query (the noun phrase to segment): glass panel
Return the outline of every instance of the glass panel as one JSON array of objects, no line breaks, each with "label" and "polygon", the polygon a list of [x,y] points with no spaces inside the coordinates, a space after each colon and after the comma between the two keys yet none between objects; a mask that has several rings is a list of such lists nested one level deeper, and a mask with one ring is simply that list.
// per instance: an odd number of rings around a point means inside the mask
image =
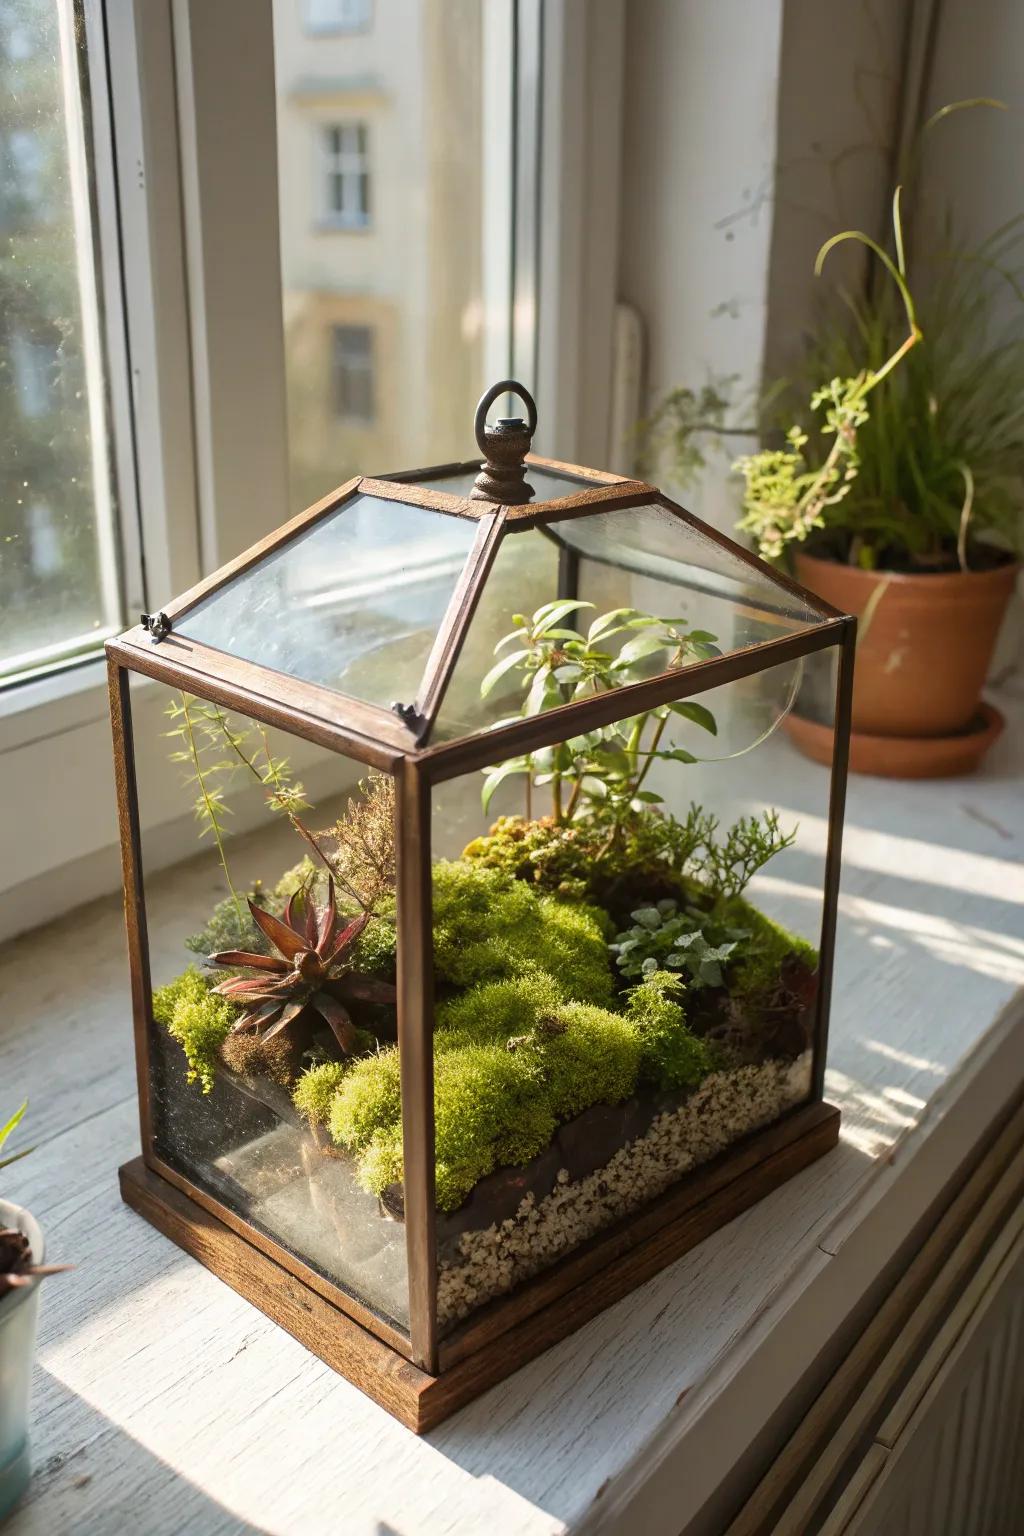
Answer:
[{"label": "glass panel", "polygon": [[[395,1012],[394,800],[392,779],[189,697],[156,685],[134,703],[137,740],[171,734],[163,752],[140,753],[139,766],[153,765],[140,786],[147,913],[154,997],[150,1039],[150,1076],[156,1149],[163,1159],[251,1225],[401,1329],[409,1327],[405,1229],[365,1186],[344,1138],[352,1138],[351,1115],[332,1120],[333,1100],[362,1059],[377,1059],[400,1118]],[[332,937],[312,935],[304,927],[308,912],[322,920],[328,909],[327,864],[335,871],[337,916]],[[201,853],[170,871],[163,868],[193,835],[196,802]],[[248,898],[270,919],[270,936],[251,917]],[[355,917],[361,927],[343,943],[342,932]],[[297,925],[281,936],[272,919]]]},{"label": "glass panel", "polygon": [[10,0],[0,11],[0,87],[5,105],[0,140],[0,309],[0,419],[4,428],[0,472],[0,679],[49,664],[68,654],[93,647],[122,624],[114,512],[108,468],[108,442],[91,211],[91,183],[78,88],[78,66],[70,8],[47,0]]},{"label": "glass panel", "polygon": [[494,646],[511,627],[511,615],[521,610],[524,603],[531,607],[557,594],[559,550],[555,543],[534,529],[502,539],[462,647],[431,736],[434,742],[467,735],[518,711],[513,684],[499,684],[487,698],[481,697],[481,683],[495,663]]},{"label": "glass panel", "polygon": [[[812,610],[764,574],[660,506],[652,505],[557,520],[540,529],[504,535],[495,567],[473,619],[432,739],[446,740],[486,728],[526,707],[523,683],[531,681],[527,668],[514,666],[492,679],[487,675],[503,658],[538,649],[528,635],[554,628],[559,639],[575,629],[582,639],[603,614],[632,609],[600,631],[592,649],[610,652],[617,662],[595,684],[589,658],[583,671],[562,670],[542,701],[532,700],[530,711],[568,701],[593,689],[631,682],[720,654],[733,653],[822,623]],[[554,535],[576,559],[575,592],[582,606],[557,619],[530,622],[539,609],[561,597]],[[501,644],[519,628],[520,638]],[[524,615],[527,623],[517,626],[515,615]]]},{"label": "glass panel", "polygon": [[[474,408],[495,364],[492,331],[507,322],[509,264],[496,247],[505,237],[505,220],[484,215],[483,81],[487,7],[478,0],[366,4],[274,0],[278,175],[291,506],[298,511],[354,472],[371,473],[471,456]],[[488,159],[488,202],[511,195],[511,172]]]},{"label": "glass panel", "polygon": [[386,708],[395,700],[411,702],[417,695],[428,655],[476,533],[475,521],[369,496],[358,496],[198,603],[175,624],[180,633],[231,654]]},{"label": "glass panel", "polygon": [[[683,588],[709,620],[714,619],[722,636],[719,642],[723,649],[737,650],[761,640],[795,632],[823,621],[807,603],[663,506],[654,504],[552,522],[551,531],[590,562],[605,565],[638,581],[645,577],[671,588]],[[614,584],[621,588],[621,575]]]},{"label": "glass panel", "polygon": [[[559,499],[576,493],[581,489],[599,488],[605,484],[582,476],[556,475],[544,470],[527,467],[527,479],[534,489],[534,503]],[[437,477],[425,477],[412,483],[462,496],[469,496],[479,470],[474,469],[462,473]]]},{"label": "glass panel", "polygon": [[439,785],[433,796],[434,879],[439,1310],[444,1329],[536,1274],[591,1236],[659,1198],[688,1173],[809,1099],[830,774],[795,753],[784,723],[805,667],[797,662],[763,671],[690,700],[688,715],[663,709],[587,740],[560,743],[512,765],[495,788],[492,770]]}]

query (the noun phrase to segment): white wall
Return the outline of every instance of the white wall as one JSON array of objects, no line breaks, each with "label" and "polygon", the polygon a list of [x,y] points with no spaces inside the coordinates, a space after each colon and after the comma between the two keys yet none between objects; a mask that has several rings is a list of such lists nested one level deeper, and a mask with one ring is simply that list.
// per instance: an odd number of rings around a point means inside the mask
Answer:
[{"label": "white wall", "polygon": [[[1006,221],[1024,212],[1024,6],[1019,0],[944,0],[926,109],[929,113],[954,100],[988,95],[1006,103],[1007,110],[976,109],[949,118],[931,133],[921,184],[931,212],[939,216],[947,206],[952,214],[954,231],[970,245],[978,245]],[[1007,288],[1002,297],[1002,312],[1008,322],[1020,323],[1024,308]],[[1024,239],[1018,257],[1024,263]]]},{"label": "white wall", "polygon": [[[673,385],[701,386],[711,374],[738,375],[737,394],[753,394],[760,382],[768,293],[782,0],[630,0],[626,15],[620,297],[640,310],[646,329],[648,399],[655,400]],[[700,497],[683,495],[699,514],[728,530],[734,519],[734,496],[723,489],[724,473],[708,477]]]}]

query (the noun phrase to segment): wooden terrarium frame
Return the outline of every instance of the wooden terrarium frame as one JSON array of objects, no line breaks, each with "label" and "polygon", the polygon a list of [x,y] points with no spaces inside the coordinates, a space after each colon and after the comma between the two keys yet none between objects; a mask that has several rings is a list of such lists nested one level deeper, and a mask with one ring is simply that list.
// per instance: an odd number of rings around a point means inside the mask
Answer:
[{"label": "wooden terrarium frame", "polygon": [[[141,624],[107,643],[116,784],[121,837],[143,1154],[121,1169],[122,1196],[135,1209],[408,1426],[421,1433],[650,1277],[836,1143],[839,1113],[823,1102],[823,1079],[834,949],[856,624],[684,511],[651,485],[528,455],[535,408],[520,386],[505,380],[481,400],[476,433],[486,458],[382,479],[354,478]],[[836,658],[835,728],[809,1098],[777,1120],[745,1137],[659,1195],[447,1331],[438,1327],[437,1209],[435,1204],[431,803],[436,786],[514,754],[533,752],[648,709],[698,696],[710,689],[831,648]],[[397,871],[397,1011],[409,1328],[403,1331],[165,1160],[155,1140],[149,1061],[154,1030],[129,679],[133,671],[338,753],[395,779]],[[559,542],[558,596],[575,598],[579,556],[551,526],[568,519],[641,506],[661,508],[770,582],[813,617],[806,628],[473,734],[434,742],[431,734],[501,540],[520,528],[538,528]],[[472,546],[432,647],[418,696],[386,710],[190,639],[178,626],[196,604],[359,496],[368,495],[476,522]],[[531,422],[486,427],[487,406],[509,388],[530,402]],[[524,478],[531,468],[567,485],[565,497],[534,502]],[[470,497],[431,488],[431,482],[471,474],[481,469]]]}]

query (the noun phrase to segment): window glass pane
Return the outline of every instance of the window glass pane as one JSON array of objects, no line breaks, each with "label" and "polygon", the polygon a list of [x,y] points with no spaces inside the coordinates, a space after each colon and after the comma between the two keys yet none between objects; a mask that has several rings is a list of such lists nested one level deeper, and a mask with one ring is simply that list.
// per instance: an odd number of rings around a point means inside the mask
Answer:
[{"label": "window glass pane", "polygon": [[78,63],[69,21],[54,0],[7,0],[0,8],[0,89],[4,102],[0,144],[0,678],[32,669],[94,644],[121,625],[121,598],[110,482],[89,176],[78,92]]},{"label": "window glass pane", "polygon": [[[482,131],[484,0],[363,4],[274,0],[278,124],[278,163],[291,509],[307,507],[353,473],[374,474],[473,456],[473,412],[485,384],[484,342],[487,325],[508,322],[508,266],[502,295],[484,292],[483,135]],[[339,379],[338,332],[366,337],[359,384],[348,360]],[[504,172],[501,163],[488,165],[489,199]]]},{"label": "window glass pane", "polygon": [[411,703],[419,691],[426,660],[477,531],[474,521],[368,496],[358,496],[190,609],[174,626],[180,633],[244,659],[386,708],[394,701]]}]

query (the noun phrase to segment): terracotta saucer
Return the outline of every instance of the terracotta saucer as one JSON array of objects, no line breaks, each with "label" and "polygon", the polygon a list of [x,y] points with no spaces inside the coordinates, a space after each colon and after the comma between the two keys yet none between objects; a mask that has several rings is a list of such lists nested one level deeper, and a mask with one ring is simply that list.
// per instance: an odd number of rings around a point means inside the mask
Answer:
[{"label": "terracotta saucer", "polygon": [[[945,737],[919,738],[871,735],[853,732],[850,745],[850,771],[866,775],[906,779],[955,777],[973,773],[1004,728],[1004,717],[997,709],[982,702],[971,724],[960,733]],[[832,763],[833,729],[791,713],[785,722],[785,730],[801,751],[813,760],[827,764]]]}]

